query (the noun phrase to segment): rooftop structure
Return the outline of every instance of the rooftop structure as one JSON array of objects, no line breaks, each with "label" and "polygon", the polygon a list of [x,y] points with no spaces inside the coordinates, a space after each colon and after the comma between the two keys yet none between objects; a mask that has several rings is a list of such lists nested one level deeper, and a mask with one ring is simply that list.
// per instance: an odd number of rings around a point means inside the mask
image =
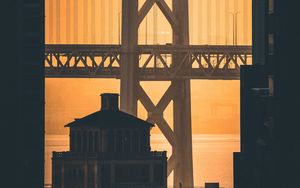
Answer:
[{"label": "rooftop structure", "polygon": [[106,94],[101,94],[101,110],[67,124],[65,127],[70,128],[70,151],[64,152],[53,152],[53,188],[71,188],[75,187],[82,188],[131,188],[140,187],[163,188],[167,188],[167,161],[166,152],[152,152],[150,146],[150,130],[154,125],[119,110],[118,105],[118,94]]}]

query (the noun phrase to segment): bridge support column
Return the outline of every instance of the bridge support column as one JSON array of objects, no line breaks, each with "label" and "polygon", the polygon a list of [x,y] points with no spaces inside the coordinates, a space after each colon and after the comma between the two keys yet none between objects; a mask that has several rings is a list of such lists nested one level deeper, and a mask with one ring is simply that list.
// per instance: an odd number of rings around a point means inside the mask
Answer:
[{"label": "bridge support column", "polygon": [[175,187],[182,185],[183,188],[193,188],[193,168],[192,145],[192,141],[191,118],[191,105],[190,96],[191,98],[190,91],[190,80],[177,80],[172,82],[175,88],[175,95],[173,101],[174,108],[173,112],[174,122],[174,133],[176,136],[176,146],[172,148],[174,153],[176,157],[177,164],[174,168],[174,183]]},{"label": "bridge support column", "polygon": [[[174,169],[174,183],[175,187],[180,185],[184,188],[190,188],[194,187],[193,176],[193,167],[192,144],[192,139],[191,116],[191,96],[190,91],[191,91],[189,79],[180,79],[178,80],[173,80],[171,84],[175,86],[174,106],[174,110],[173,114],[174,118],[174,132],[176,136],[176,147],[173,147],[173,151],[176,155],[177,164]],[[177,25],[174,27],[173,25],[173,43],[176,45],[189,45],[189,14],[188,1],[184,0],[173,0],[173,13],[177,20]],[[178,53],[173,55],[173,61],[172,63],[174,67],[179,64],[181,59],[183,59],[183,55]]]},{"label": "bridge support column", "polygon": [[[137,115],[137,103],[138,97],[146,108],[148,112],[148,120],[156,123],[170,143],[173,149],[173,153],[168,162],[168,175],[174,170],[174,186],[176,187],[180,185],[184,188],[189,188],[193,187],[192,137],[191,126],[190,79],[179,79],[171,80],[171,86],[157,106],[155,106],[139,84],[139,79],[138,70],[139,66],[138,49],[138,26],[145,17],[154,3],[156,3],[170,23],[173,30],[173,44],[178,45],[189,45],[189,28],[188,1],[184,0],[173,0],[173,10],[170,9],[164,0],[147,0],[140,10],[138,10],[138,0],[122,0],[122,35],[121,58],[121,109],[133,115]],[[170,100],[174,100],[174,130],[172,130],[163,117],[163,112]],[[183,54],[173,54],[173,66],[178,66],[181,62]]]},{"label": "bridge support column", "polygon": [[138,54],[138,0],[122,0],[122,35],[121,58],[121,65],[120,63],[121,71],[121,86],[120,90],[121,96],[121,110],[125,111],[133,115],[137,115],[137,95],[138,73],[138,61],[139,63]]},{"label": "bridge support column", "polygon": [[[193,187],[192,133],[191,128],[191,108],[190,79],[239,79],[240,62],[246,66],[248,60],[251,55],[251,46],[235,46],[229,47],[221,46],[217,47],[211,46],[189,46],[188,0],[172,0],[173,10],[169,7],[165,0],[146,0],[138,11],[138,0],[122,0],[122,45],[111,45],[107,46],[97,45],[88,46],[82,45],[47,45],[45,53],[45,70],[47,78],[120,78],[121,82],[121,110],[125,111],[133,115],[137,115],[137,100],[140,100],[148,112],[148,121],[156,124],[172,146],[173,152],[168,161],[167,172],[169,176],[173,170],[174,174],[174,185],[176,188],[181,184],[183,188],[189,188]],[[156,45],[142,46],[138,47],[138,27],[145,18],[155,3],[172,27],[173,31],[173,45],[157,46]],[[165,80],[171,81],[171,85],[160,100],[158,104],[154,104],[139,83],[140,79],[160,81]],[[173,101],[173,109],[174,123],[173,130],[168,124],[164,117],[163,113],[171,101]],[[78,15],[78,0],[74,0],[74,28],[77,28],[76,19]],[[143,66],[139,67],[139,55],[150,55]],[[172,55],[172,65],[167,64],[162,55]],[[162,62],[163,67],[158,67],[156,63],[157,58]],[[149,63],[153,57],[155,63],[152,68]],[[105,62],[107,58],[111,59],[108,66]],[[75,43],[77,38],[76,31],[74,37]],[[199,68],[193,67],[194,62]],[[121,67],[115,67],[114,62]],[[92,61],[92,66],[87,62]],[[218,58],[215,65],[215,57]],[[102,59],[98,62],[96,59]]]}]

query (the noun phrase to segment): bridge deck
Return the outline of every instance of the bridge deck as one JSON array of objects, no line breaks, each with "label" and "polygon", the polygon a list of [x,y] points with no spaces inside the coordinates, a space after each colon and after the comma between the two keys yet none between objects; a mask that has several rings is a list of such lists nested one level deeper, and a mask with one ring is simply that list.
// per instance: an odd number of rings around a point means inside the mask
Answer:
[{"label": "bridge deck", "polygon": [[[219,79],[234,80],[239,79],[241,65],[251,64],[252,56],[252,51],[251,46],[222,46],[200,45],[181,46],[169,45],[141,45],[138,47],[139,61],[139,70],[140,80],[169,80],[178,78],[201,79]],[[120,45],[46,45],[45,54],[45,70],[47,78],[120,78],[120,56],[123,52]],[[177,59],[180,53],[180,59],[178,64],[172,64],[172,58],[176,56]]]}]

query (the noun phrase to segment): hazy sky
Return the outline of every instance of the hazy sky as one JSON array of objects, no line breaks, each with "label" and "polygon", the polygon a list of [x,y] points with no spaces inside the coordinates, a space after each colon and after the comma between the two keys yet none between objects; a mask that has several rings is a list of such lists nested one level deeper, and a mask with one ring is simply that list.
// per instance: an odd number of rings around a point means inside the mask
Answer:
[{"label": "hazy sky", "polygon": [[[76,0],[69,0],[71,6],[66,6],[68,0],[46,0],[46,43],[56,43],[63,44],[70,43],[113,44],[118,44],[120,39],[118,34],[120,29],[119,25],[120,5],[120,0],[77,0],[78,12],[74,11],[75,3]],[[74,119],[90,114],[100,108],[100,101],[99,94],[105,92],[115,92],[119,93],[119,80],[113,79],[46,79],[46,134],[68,133],[62,126]],[[249,45],[251,41],[251,0],[190,0],[190,38],[191,44],[216,44],[221,45],[228,44],[232,44],[232,36],[233,26],[232,13],[237,13],[238,40],[238,44],[245,44]],[[239,133],[239,81],[223,81],[193,80],[191,85],[192,87],[192,125],[194,134],[205,133]],[[170,27],[158,9],[152,8],[147,18],[147,28],[145,19],[140,27],[139,38],[139,44],[150,44],[157,43],[162,44],[170,42],[172,37]],[[141,83],[155,103],[162,96],[169,83],[165,82],[149,83]],[[172,103],[164,114],[169,123],[172,124]],[[147,115],[144,109],[139,104],[139,117],[145,119]],[[155,26],[154,13],[157,10],[157,26]],[[158,128],[153,131],[158,134]],[[171,5],[170,1],[167,2]]]},{"label": "hazy sky", "polygon": [[[46,0],[46,43],[85,43],[106,44],[119,43],[119,27],[121,20],[121,0]],[[189,0],[190,24],[190,44],[232,44],[233,32],[233,13],[237,13],[238,43],[247,45],[251,44],[252,23],[251,8],[251,0]],[[139,29],[139,38],[140,43],[146,43],[146,32],[148,43],[158,43],[162,44],[167,42],[171,42],[171,28],[157,7],[153,7],[146,18],[142,23]],[[154,19],[154,12],[157,12],[157,25]],[[139,6],[146,0],[140,0]],[[166,1],[171,7],[171,0]],[[77,11],[74,11],[77,6]]]}]

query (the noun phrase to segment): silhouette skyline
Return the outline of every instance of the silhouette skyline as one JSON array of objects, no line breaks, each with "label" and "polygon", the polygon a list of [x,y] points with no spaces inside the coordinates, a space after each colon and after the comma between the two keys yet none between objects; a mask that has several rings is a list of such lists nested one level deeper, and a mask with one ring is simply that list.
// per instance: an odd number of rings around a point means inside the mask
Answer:
[{"label": "silhouette skyline", "polygon": [[234,154],[234,188],[263,188],[267,187],[274,188],[291,188],[299,186],[298,180],[300,176],[300,164],[299,160],[300,150],[300,142],[298,132],[298,110],[300,102],[299,97],[300,85],[296,83],[296,72],[300,69],[295,69],[292,65],[299,62],[295,58],[289,55],[297,51],[300,40],[299,35],[294,33],[299,33],[299,25],[293,28],[289,27],[290,23],[297,17],[293,11],[293,4],[278,0],[271,0],[267,1],[253,0],[253,66],[241,66],[241,152]]},{"label": "silhouette skyline", "polygon": [[160,188],[167,188],[167,160],[166,151],[161,152],[157,151],[151,151],[150,140],[150,130],[154,125],[129,114],[120,111],[118,105],[118,94],[104,93],[101,96],[101,110],[81,118],[76,118],[75,121],[68,123],[65,127],[69,128],[70,136],[70,151],[64,152],[53,152],[52,163],[52,184],[53,188],[88,188],[92,187],[103,188],[120,188],[124,187],[137,188],[143,187]]},{"label": "silhouette skyline", "polygon": [[[300,28],[298,22],[298,5],[296,1],[268,0],[263,1],[253,0],[253,61],[254,66],[241,66],[241,147],[241,153],[235,153],[235,165],[236,171],[235,188],[249,186],[279,188],[293,188],[298,186],[300,167],[299,160],[300,156],[299,121],[300,92],[298,74],[298,60],[297,56],[300,40]],[[1,11],[3,22],[3,65],[3,96],[1,101],[3,112],[3,145],[4,169],[4,187],[18,187],[40,188],[44,186],[45,124],[45,75],[45,51],[45,17],[47,9],[43,0],[20,1],[8,0],[1,3],[5,10]],[[192,160],[181,160],[186,156],[192,159],[190,108],[190,86],[189,77],[179,80],[171,80],[177,89],[175,90],[174,107],[177,111],[174,121],[183,120],[187,126],[174,126],[169,132],[167,139],[173,146],[175,153],[182,159],[177,161],[180,168],[174,169],[175,185],[181,184],[181,179],[192,186],[194,179],[186,174],[193,174]],[[175,31],[174,43],[152,49],[159,50],[165,50],[174,44],[178,45],[189,44],[189,40],[195,39],[194,35],[188,36],[188,30],[195,26],[189,27],[187,19],[183,22],[176,22],[188,17],[187,9],[176,3],[174,10],[176,17],[161,0],[158,3]],[[131,92],[135,83],[134,76],[137,72],[129,66],[132,74],[120,75],[128,81],[121,83],[121,96],[129,100],[122,100],[121,109],[126,109],[133,115],[135,111],[135,93]],[[137,51],[141,48],[137,46],[137,31],[130,27],[125,27],[126,33],[133,34],[129,37],[123,33],[123,41]],[[130,53],[129,47],[124,44],[122,56],[123,68],[132,60],[138,60],[138,53]],[[149,110],[152,120],[159,119],[158,123],[161,127],[162,111],[153,114],[159,109],[155,107]],[[51,66],[52,60],[56,61],[58,56],[64,58],[73,51],[68,53],[57,53],[55,58],[49,60]],[[240,1],[234,0],[232,13],[236,12]],[[181,54],[177,54],[172,66],[177,66]],[[57,70],[70,68],[57,62]],[[83,92],[79,89],[75,91],[71,91],[79,95]],[[178,133],[188,133],[181,137],[177,137]],[[206,3],[208,8],[217,3]],[[162,36],[163,44],[169,39]],[[60,36],[60,30],[58,26],[56,36]],[[189,71],[194,69],[182,69],[176,71]],[[79,59],[84,59],[84,54],[80,54]],[[137,1],[125,0],[129,4]],[[194,56],[186,56],[196,61]],[[83,15],[84,19],[89,19],[87,15]],[[213,17],[208,17],[207,21],[211,21]],[[178,24],[186,27],[174,27]],[[205,32],[212,31],[211,26]],[[189,96],[181,99],[177,96]],[[208,41],[212,36],[206,35]],[[188,170],[182,171],[184,165]],[[228,60],[234,63],[235,58]],[[157,86],[155,90],[163,90]],[[193,104],[200,108],[201,104]],[[216,63],[211,61],[208,66]],[[190,47],[197,50],[202,48]],[[74,13],[74,17],[81,17]],[[142,94],[144,103],[146,98]],[[122,12],[131,14],[135,12]],[[249,34],[252,30],[248,27]],[[204,72],[209,69],[204,67]],[[175,137],[171,132],[176,132]],[[62,8],[56,4],[56,8]],[[262,12],[255,8],[261,8]],[[178,32],[180,28],[184,32]],[[203,41],[200,37],[197,41]],[[226,65],[224,69],[231,67]],[[185,101],[187,105],[181,105]],[[112,84],[107,81],[106,85]],[[84,27],[83,32],[88,28]],[[246,41],[251,41],[249,37]],[[180,174],[176,172],[185,172]]]}]

